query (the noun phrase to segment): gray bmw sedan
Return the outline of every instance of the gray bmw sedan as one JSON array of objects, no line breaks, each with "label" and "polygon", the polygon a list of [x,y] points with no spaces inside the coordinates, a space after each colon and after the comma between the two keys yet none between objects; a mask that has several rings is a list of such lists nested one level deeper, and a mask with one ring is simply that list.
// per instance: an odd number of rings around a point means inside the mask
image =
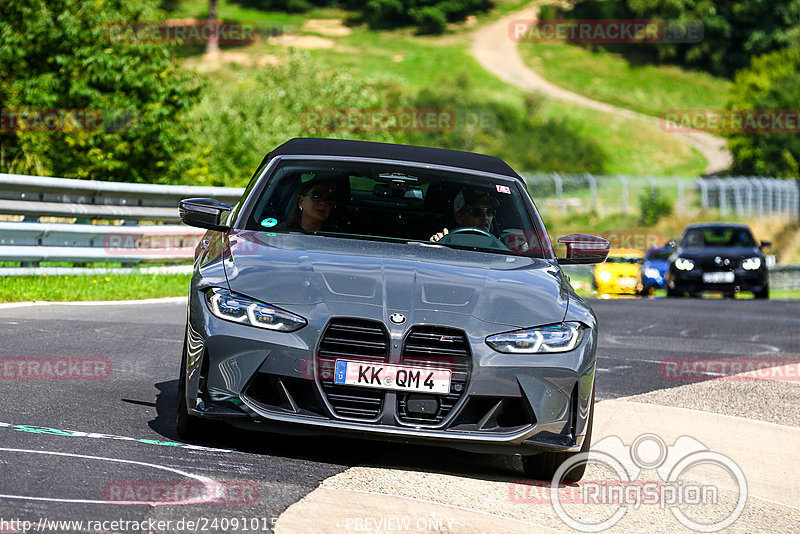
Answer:
[{"label": "gray bmw sedan", "polygon": [[[202,436],[210,419],[222,420],[236,427],[291,434],[339,434],[368,439],[426,443],[486,453],[522,454],[526,476],[549,479],[569,456],[588,450],[592,425],[597,334],[596,318],[587,303],[574,293],[559,264],[603,262],[608,252],[608,241],[578,233],[558,239],[566,248],[565,258],[558,258],[522,178],[501,159],[467,152],[369,142],[320,139],[291,139],[267,155],[234,208],[211,199],[186,199],[179,204],[182,222],[209,230],[196,249],[179,385],[178,432],[185,440]],[[583,470],[577,467],[562,478],[579,480]]]}]

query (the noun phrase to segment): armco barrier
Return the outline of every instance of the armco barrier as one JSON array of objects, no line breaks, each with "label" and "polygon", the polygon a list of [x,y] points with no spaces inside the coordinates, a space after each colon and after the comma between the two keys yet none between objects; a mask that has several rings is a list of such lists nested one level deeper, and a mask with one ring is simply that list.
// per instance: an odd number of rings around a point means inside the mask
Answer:
[{"label": "armco barrier", "polygon": [[[171,263],[190,260],[203,230],[172,223],[180,221],[177,208],[180,199],[194,197],[211,197],[233,205],[238,202],[243,192],[241,188],[209,187],[122,183],[4,174],[0,174],[0,215],[22,217],[23,221],[0,221],[0,262],[19,262],[26,268],[47,261],[83,263],[96,262],[111,262],[131,265],[146,262]],[[40,223],[41,216],[75,219],[77,223]],[[101,220],[106,224],[88,224]],[[6,267],[4,273],[13,270]]]}]

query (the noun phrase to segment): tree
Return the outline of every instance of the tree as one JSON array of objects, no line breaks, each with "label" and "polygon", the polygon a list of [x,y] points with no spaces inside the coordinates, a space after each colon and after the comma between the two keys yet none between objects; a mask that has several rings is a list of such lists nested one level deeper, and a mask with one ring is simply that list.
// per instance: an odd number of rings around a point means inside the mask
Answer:
[{"label": "tree", "polygon": [[[727,0],[722,2],[713,0],[585,0],[577,3],[565,16],[576,19],[651,19],[663,21],[668,28],[674,22],[677,29],[691,22],[702,22],[703,38],[699,42],[643,44],[636,46],[640,50],[649,50],[658,59],[677,62],[689,66],[702,69],[717,75],[732,76],[738,70],[747,66],[753,57],[789,46],[800,37],[800,0]],[[624,53],[630,51],[630,45],[609,46]]]},{"label": "tree", "polygon": [[737,73],[727,106],[730,110],[764,110],[777,115],[780,110],[789,110],[794,116],[793,122],[785,121],[776,125],[776,129],[792,130],[786,132],[774,131],[736,132],[730,135],[729,147],[734,157],[734,172],[742,174],[784,177],[800,177],[800,137],[797,132],[800,103],[800,50],[795,47],[766,54],[754,59],[749,67]]},{"label": "tree", "polygon": [[217,33],[218,21],[218,0],[209,0],[209,18],[208,23],[214,27],[214,30],[211,34],[206,44],[206,55],[215,56],[219,54],[219,46]]},{"label": "tree", "polygon": [[[200,86],[195,76],[180,69],[171,55],[171,46],[148,36],[134,34],[134,21],[153,23],[164,15],[156,9],[156,0],[106,0],[100,3],[75,0],[4,0],[0,5],[0,99],[4,122],[0,137],[0,170],[7,172],[123,181],[168,182],[180,179],[194,164],[187,155],[193,147],[183,117],[199,98]],[[54,123],[41,123],[43,114],[58,118]]]}]

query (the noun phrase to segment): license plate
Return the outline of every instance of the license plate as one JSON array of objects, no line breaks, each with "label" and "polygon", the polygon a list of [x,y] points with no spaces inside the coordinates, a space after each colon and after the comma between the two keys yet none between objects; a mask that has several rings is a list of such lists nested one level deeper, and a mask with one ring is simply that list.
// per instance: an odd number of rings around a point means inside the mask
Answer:
[{"label": "license plate", "polygon": [[703,283],[730,283],[734,282],[734,276],[735,276],[733,272],[713,272],[709,273],[703,273]]},{"label": "license plate", "polygon": [[636,279],[634,278],[622,277],[624,278],[618,278],[617,281],[617,285],[621,287],[635,287],[637,283]]},{"label": "license plate", "polygon": [[337,360],[335,366],[334,383],[339,384],[403,391],[413,391],[446,394],[450,392],[451,371],[446,369],[437,369],[379,364],[364,362],[341,360]]}]

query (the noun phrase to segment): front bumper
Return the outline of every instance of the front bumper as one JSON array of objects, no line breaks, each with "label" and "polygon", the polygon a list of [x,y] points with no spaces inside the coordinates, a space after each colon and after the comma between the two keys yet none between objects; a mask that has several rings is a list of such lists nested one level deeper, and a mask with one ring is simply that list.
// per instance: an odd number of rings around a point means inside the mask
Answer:
[{"label": "front bumper", "polygon": [[741,269],[734,270],[734,281],[727,283],[711,283],[703,281],[703,273],[718,272],[716,271],[703,271],[697,268],[690,271],[682,271],[672,268],[669,273],[667,285],[670,290],[680,293],[699,293],[705,291],[719,291],[727,293],[738,291],[760,292],[768,288],[768,274],[766,270],[748,271]]},{"label": "front bumper", "polygon": [[[372,439],[433,444],[477,452],[534,454],[543,451],[578,451],[585,436],[594,379],[596,340],[595,329],[587,328],[580,344],[571,352],[558,354],[516,355],[498,353],[485,344],[483,334],[472,338],[469,334],[487,326],[474,318],[439,316],[447,332],[459,330],[449,325],[462,324],[469,355],[468,368],[447,356],[432,355],[426,365],[459,368],[454,374],[451,396],[418,395],[414,400],[406,393],[346,386],[330,387],[320,341],[332,321],[311,307],[303,314],[309,321],[308,326],[294,333],[274,332],[224,321],[211,315],[202,299],[195,292],[190,300],[186,387],[187,405],[192,415],[225,420],[236,427],[294,434],[331,434]],[[411,332],[433,328],[430,324],[397,326],[387,322],[385,327],[390,350],[386,363],[401,363]],[[410,399],[430,406],[435,396],[436,415],[410,412]],[[459,373],[464,376],[462,391],[455,391]]]}]

